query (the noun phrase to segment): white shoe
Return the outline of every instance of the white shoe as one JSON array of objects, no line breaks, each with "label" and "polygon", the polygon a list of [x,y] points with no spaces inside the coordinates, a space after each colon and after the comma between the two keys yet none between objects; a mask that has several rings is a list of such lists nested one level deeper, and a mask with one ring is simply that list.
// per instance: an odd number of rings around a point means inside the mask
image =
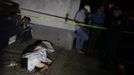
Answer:
[{"label": "white shoe", "polygon": [[80,54],[84,54],[84,52],[80,50],[78,53]]}]

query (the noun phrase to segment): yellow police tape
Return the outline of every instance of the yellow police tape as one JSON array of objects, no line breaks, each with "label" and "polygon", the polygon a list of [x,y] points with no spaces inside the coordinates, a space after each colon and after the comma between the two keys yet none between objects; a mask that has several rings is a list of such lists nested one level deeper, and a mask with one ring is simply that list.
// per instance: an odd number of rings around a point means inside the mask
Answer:
[{"label": "yellow police tape", "polygon": [[26,16],[33,18],[44,20],[46,20],[56,22],[62,22],[66,24],[67,25],[76,25],[86,27],[88,27],[100,29],[104,29],[105,30],[107,28],[97,26],[93,26],[85,24],[79,23],[77,23],[73,21],[68,21],[70,20],[66,21],[64,19],[60,19],[56,18],[58,19],[51,18],[47,16],[36,16],[20,13],[22,14],[18,13],[17,14],[17,15]]},{"label": "yellow police tape", "polygon": [[[45,16],[36,16],[20,13],[22,14],[18,13],[17,14],[17,15],[26,16],[33,18],[44,20],[56,22],[62,22],[66,24],[67,25],[76,25],[86,27],[90,28],[88,27],[93,28],[95,28],[104,30],[108,29],[104,27],[94,26],[80,23],[77,23],[73,21],[67,21],[66,23],[65,19],[60,19],[56,18],[58,19],[51,18],[47,16],[43,15]],[[134,35],[134,32],[127,31],[123,31],[123,33],[132,34]]]}]

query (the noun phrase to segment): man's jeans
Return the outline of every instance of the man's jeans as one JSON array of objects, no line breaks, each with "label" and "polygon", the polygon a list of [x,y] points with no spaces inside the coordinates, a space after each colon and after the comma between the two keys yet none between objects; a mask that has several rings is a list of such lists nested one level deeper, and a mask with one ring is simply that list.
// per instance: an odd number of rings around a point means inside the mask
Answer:
[{"label": "man's jeans", "polygon": [[76,45],[75,43],[77,52],[80,52],[81,48],[82,49],[84,42],[88,40],[88,34],[80,28],[81,29],[76,30]]}]

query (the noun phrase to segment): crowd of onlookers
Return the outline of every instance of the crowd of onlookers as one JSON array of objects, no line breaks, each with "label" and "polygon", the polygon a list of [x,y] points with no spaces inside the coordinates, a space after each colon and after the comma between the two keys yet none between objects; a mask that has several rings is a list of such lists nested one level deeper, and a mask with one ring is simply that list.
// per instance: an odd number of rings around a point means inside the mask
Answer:
[{"label": "crowd of onlookers", "polygon": [[[101,66],[104,68],[110,68],[110,66],[116,66],[114,67],[119,68],[122,66],[123,69],[126,65],[128,70],[128,65],[134,63],[133,51],[134,47],[133,48],[134,42],[134,35],[133,31],[134,29],[133,25],[134,23],[134,19],[130,16],[127,14],[126,13],[127,11],[122,10],[122,8],[111,4],[107,7],[103,6],[101,6],[94,11],[91,11],[91,6],[87,5],[86,5],[77,12],[74,19],[77,24],[75,33],[76,35],[75,48],[77,52],[81,54],[87,53],[90,55],[96,48],[96,46],[98,43],[103,44],[105,44],[100,46],[104,46],[103,49],[104,50],[102,56],[103,54],[103,63],[105,63]],[[100,27],[104,27],[107,29],[102,29],[89,27],[85,27],[79,26],[79,23],[83,23],[88,25]],[[101,42],[97,40],[101,38],[104,38],[100,40],[102,41]],[[100,52],[99,50],[96,51]],[[131,17],[131,20],[130,18],[128,17]]]}]

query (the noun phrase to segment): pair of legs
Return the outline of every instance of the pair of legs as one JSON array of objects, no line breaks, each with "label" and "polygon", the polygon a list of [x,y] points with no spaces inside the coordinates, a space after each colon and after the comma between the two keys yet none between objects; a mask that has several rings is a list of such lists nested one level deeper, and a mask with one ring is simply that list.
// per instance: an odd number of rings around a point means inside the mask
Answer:
[{"label": "pair of legs", "polygon": [[76,42],[75,47],[77,52],[80,53],[82,48],[83,48],[83,46],[84,42],[88,40],[88,34],[80,28],[81,29],[76,30]]}]

